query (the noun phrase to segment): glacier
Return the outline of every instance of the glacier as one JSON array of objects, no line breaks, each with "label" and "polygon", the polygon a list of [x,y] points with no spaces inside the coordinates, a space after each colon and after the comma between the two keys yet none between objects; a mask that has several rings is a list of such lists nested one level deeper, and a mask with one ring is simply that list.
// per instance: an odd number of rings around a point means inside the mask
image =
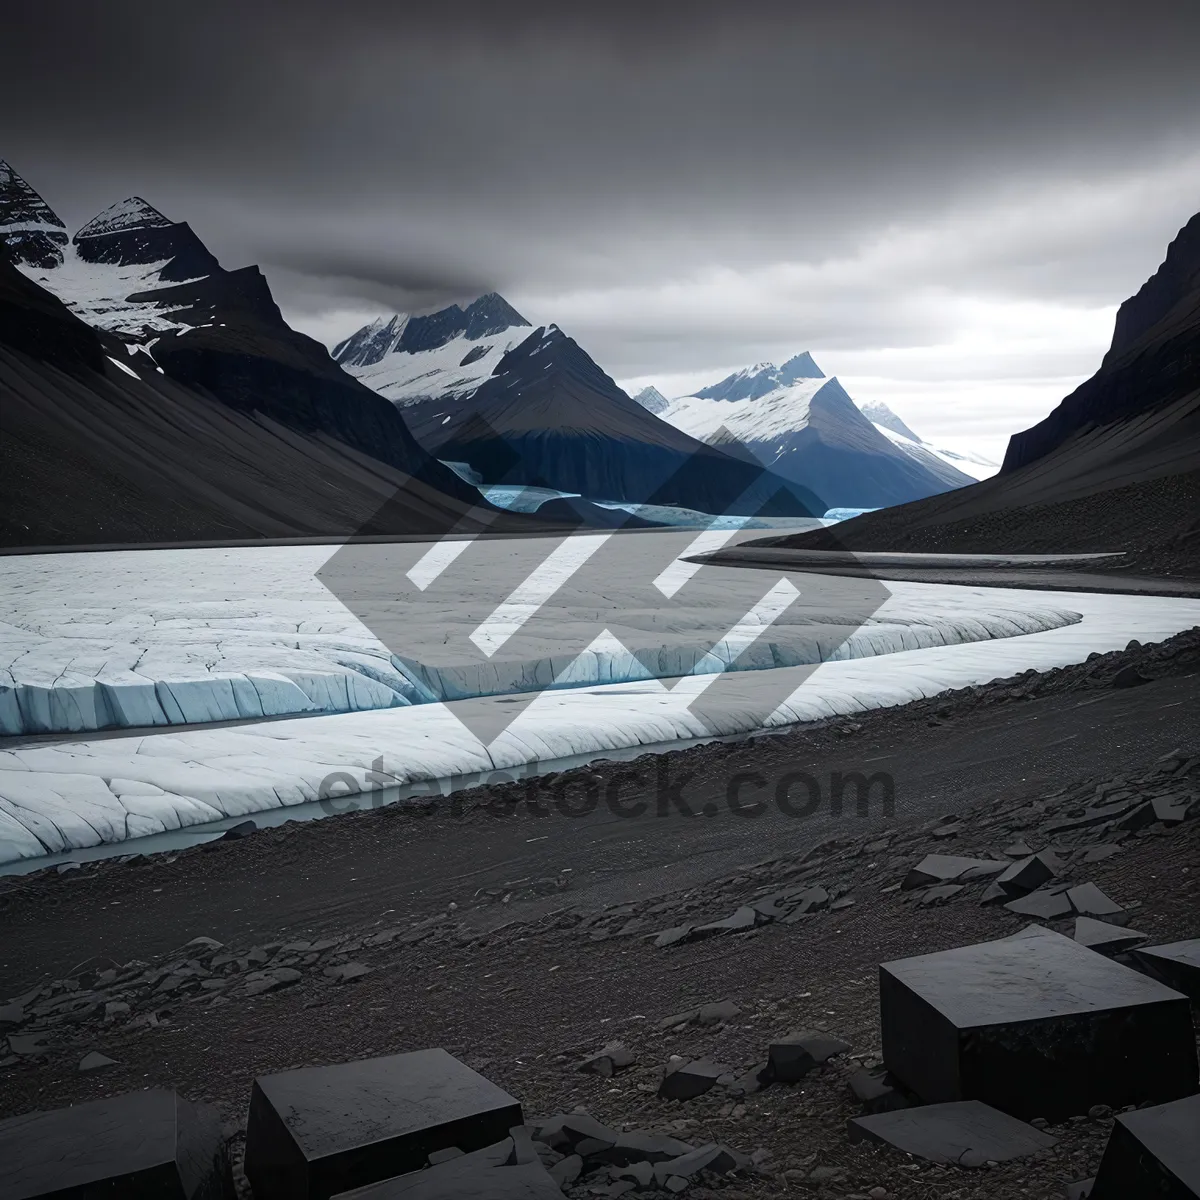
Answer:
[{"label": "glacier", "polygon": [[[722,657],[723,635],[744,611],[730,609],[739,590],[767,591],[773,578],[728,567],[681,565],[687,555],[754,535],[751,529],[704,534],[682,529],[601,536],[601,601],[595,572],[560,580],[532,623],[487,657],[455,650],[516,583],[528,577],[560,538],[500,539],[453,544],[445,577],[415,575],[417,563],[430,561],[428,543],[398,543],[345,546],[334,556],[329,546],[273,546],[15,555],[0,558],[0,590],[9,599],[0,617],[0,734],[23,736],[371,711],[468,698],[679,676],[712,668],[711,653]],[[1028,592],[947,588],[922,593],[910,586],[809,575],[797,600],[734,662],[726,653],[721,669],[762,670],[1043,632],[1079,621],[1073,598],[1035,601]],[[672,606],[646,584],[670,567],[688,584]],[[321,584],[334,564],[348,576],[337,588],[351,608]],[[619,647],[584,652],[602,626]]]},{"label": "glacier", "polygon": [[[564,573],[552,582],[537,623],[520,626],[486,659],[438,658],[429,646],[480,629],[496,606],[498,581],[527,580],[556,539],[502,539],[457,543],[432,566],[427,543],[343,546],[335,555],[350,571],[353,612],[317,578],[334,560],[329,546],[244,547],[9,556],[0,560],[0,587],[8,599],[0,629],[0,720],[12,739],[0,749],[0,863],[87,851],[265,812],[301,811],[330,790],[365,795],[429,781],[777,727],[903,702],[1030,669],[1044,670],[1124,646],[1132,636],[1150,643],[1200,623],[1200,601],[855,580],[788,572],[796,602],[749,634],[748,649],[725,635],[730,594],[750,580],[761,593],[774,575],[694,563],[691,554],[750,535],[747,530],[590,535],[611,557],[600,578],[606,629],[581,652],[597,617],[597,580]],[[766,671],[780,703],[764,717],[758,671]],[[496,737],[478,737],[465,717],[495,715]],[[699,719],[691,702],[732,665]],[[643,583],[656,571],[674,581],[648,596]],[[19,740],[45,732],[81,734],[70,741]],[[401,650],[421,645],[424,659],[392,655],[383,641]],[[99,738],[86,736],[104,726],[143,730]]]},{"label": "glacier", "polygon": [[1020,636],[960,642],[775,670],[794,686],[766,721],[752,715],[750,674],[730,676],[718,712],[709,709],[700,723],[688,705],[709,680],[698,675],[669,688],[657,681],[544,691],[488,745],[473,735],[455,713],[462,706],[504,706],[508,698],[501,696],[249,724],[21,745],[0,749],[0,862],[36,866],[48,856],[100,848],[258,813],[283,814],[332,796],[384,797],[403,785],[516,769],[528,764],[613,753],[706,737],[738,735],[894,705],[1033,669],[1041,671],[1082,661],[1091,653],[1122,649],[1132,637],[1150,644],[1200,624],[1200,600],[1174,598],[958,588],[923,584],[888,584],[910,608],[957,605],[964,618],[987,602],[1047,611],[1069,604],[1079,619]]}]

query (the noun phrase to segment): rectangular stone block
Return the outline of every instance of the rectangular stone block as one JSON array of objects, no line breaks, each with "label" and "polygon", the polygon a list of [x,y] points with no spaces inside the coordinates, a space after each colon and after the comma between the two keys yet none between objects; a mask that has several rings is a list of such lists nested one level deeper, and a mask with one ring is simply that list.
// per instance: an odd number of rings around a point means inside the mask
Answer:
[{"label": "rectangular stone block", "polygon": [[519,1103],[507,1093],[439,1048],[330,1066],[299,1069],[256,1079],[252,1092],[246,1142],[245,1171],[258,1200],[318,1200],[425,1167],[430,1153],[453,1146],[469,1152],[502,1142],[511,1127],[524,1123]]},{"label": "rectangular stone block", "polygon": [[1102,1159],[1089,1200],[1131,1200],[1135,1197],[1153,1197],[1157,1200],[1200,1200],[1200,1094],[1165,1105],[1122,1114],[1117,1117]]},{"label": "rectangular stone block", "polygon": [[167,1089],[136,1092],[56,1110],[30,1113],[0,1122],[0,1195],[7,1200],[34,1200],[41,1197],[152,1197],[163,1200],[234,1200],[233,1184],[217,1111],[207,1106],[189,1103]]},{"label": "rectangular stone block", "polygon": [[1084,1113],[1095,1104],[1123,1105],[1174,1100],[1196,1091],[1198,1070],[1190,1006],[1185,996],[1049,930],[1030,930],[1019,936],[883,964],[879,970],[883,1055],[888,1069],[927,1103],[977,1099],[1026,1120],[1041,1116],[1053,1121]]}]

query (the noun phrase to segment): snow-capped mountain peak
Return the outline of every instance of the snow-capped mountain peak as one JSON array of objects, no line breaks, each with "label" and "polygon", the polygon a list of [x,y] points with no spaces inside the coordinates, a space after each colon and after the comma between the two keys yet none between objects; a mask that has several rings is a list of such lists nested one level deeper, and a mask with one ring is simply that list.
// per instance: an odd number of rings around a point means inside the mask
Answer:
[{"label": "snow-capped mountain peak", "polygon": [[131,196],[112,205],[90,220],[76,232],[75,240],[134,230],[169,227],[174,223],[141,197]]},{"label": "snow-capped mountain peak", "polygon": [[65,231],[65,224],[41,197],[11,166],[7,161],[0,159],[0,230],[31,229],[51,228]]},{"label": "snow-capped mountain peak", "polygon": [[670,401],[655,387],[651,385],[642,389],[633,399],[648,411],[657,415],[665,411],[670,405]]},{"label": "snow-capped mountain peak", "polygon": [[824,372],[817,366],[809,351],[804,351],[787,360],[778,370],[782,384],[789,385],[797,382],[801,379],[816,378],[825,378]]},{"label": "snow-capped mountain peak", "polygon": [[395,350],[409,318],[403,314],[394,314],[389,318],[380,317],[335,345],[331,356],[344,367],[365,367],[377,363]]},{"label": "snow-capped mountain peak", "polygon": [[709,441],[717,436],[731,437],[745,443],[765,442],[804,429],[808,423],[811,402],[818,393],[828,390],[831,395],[844,395],[839,381],[822,377],[815,379],[804,379],[789,385],[778,385],[763,393],[750,392],[737,398],[711,395],[712,389],[672,400],[661,414],[665,420],[702,441]]},{"label": "snow-capped mountain peak", "polygon": [[483,294],[464,306],[455,303],[434,311],[394,315],[389,319],[379,318],[335,345],[332,351],[332,357],[344,367],[369,368],[381,363],[391,354],[413,354],[436,350],[457,339],[473,342],[517,328],[530,328],[530,323],[495,292]]},{"label": "snow-capped mountain peak", "polygon": [[16,265],[51,267],[62,262],[63,248],[68,242],[65,224],[34,189],[4,160],[0,160],[0,247]]},{"label": "snow-capped mountain peak", "polygon": [[939,464],[945,464],[977,481],[989,478],[999,469],[999,465],[980,454],[956,451],[933,445],[911,430],[902,419],[881,401],[869,401],[858,405],[859,409],[883,436],[914,460],[936,470]]},{"label": "snow-capped mountain peak", "polygon": [[343,367],[373,389],[404,406],[433,397],[466,396],[491,375],[504,354],[531,335],[532,325],[497,293],[486,293],[463,305],[456,303],[432,312],[393,315],[390,319],[379,318],[334,346],[331,356]]},{"label": "snow-capped mountain peak", "polygon": [[781,366],[771,362],[761,362],[735,372],[718,382],[696,393],[700,398],[728,401],[737,401],[760,398],[782,387],[789,387],[806,379],[824,379],[824,374],[816,364],[809,352],[803,352],[792,357]]},{"label": "snow-capped mountain peak", "polygon": [[864,415],[878,427],[893,432],[917,444],[923,443],[923,439],[915,433],[884,403],[880,401],[870,401],[862,403],[858,406]]}]

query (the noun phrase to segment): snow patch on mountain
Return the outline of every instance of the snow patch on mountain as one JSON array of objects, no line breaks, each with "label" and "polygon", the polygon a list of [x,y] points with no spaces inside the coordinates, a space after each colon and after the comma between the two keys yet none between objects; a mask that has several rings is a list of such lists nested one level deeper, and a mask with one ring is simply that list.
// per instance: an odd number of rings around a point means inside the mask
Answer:
[{"label": "snow patch on mountain", "polygon": [[923,441],[914,441],[877,422],[873,422],[876,428],[896,446],[915,460],[931,466],[931,460],[947,464],[978,481],[989,478],[999,470],[999,465],[979,455],[970,455],[933,446]]},{"label": "snow patch on mountain", "polygon": [[76,239],[99,236],[132,230],[168,227],[174,223],[142,198],[133,196],[113,204],[81,227],[75,235]]},{"label": "snow patch on mountain", "polygon": [[457,303],[435,311],[381,317],[335,345],[330,353],[342,368],[378,393],[402,406],[433,399],[460,398],[470,394],[492,375],[503,355],[523,342],[534,332],[528,321],[496,293],[486,293],[462,307]]},{"label": "snow patch on mountain", "polygon": [[[55,295],[78,317],[93,328],[114,333],[135,341],[150,342],[166,333],[196,327],[179,308],[177,302],[162,302],[152,299],[154,290],[163,286],[158,276],[169,260],[146,264],[122,265],[84,261],[72,244],[64,248],[61,265],[47,268],[18,263],[18,268],[33,281]],[[131,296],[140,296],[137,300],[124,299]]]},{"label": "snow patch on mountain", "polygon": [[49,267],[61,261],[63,248],[67,242],[66,226],[34,189],[4,160],[0,160],[0,253],[10,258],[17,266],[34,265]]},{"label": "snow patch on mountain", "polygon": [[455,303],[439,309],[407,314],[396,314],[387,319],[381,317],[335,345],[331,352],[333,358],[343,366],[367,367],[376,365],[392,354],[414,354],[437,349],[457,338],[478,342],[518,327],[530,329],[530,323],[497,293],[485,293],[463,306]]},{"label": "snow patch on mountain", "polygon": [[887,405],[879,400],[858,404],[859,409],[891,443],[917,461],[931,467],[940,462],[956,469],[976,480],[988,479],[999,470],[999,465],[980,454],[955,451],[933,445],[918,435]]},{"label": "snow patch on mountain", "polygon": [[401,406],[435,398],[463,398],[471,393],[493,374],[504,354],[528,339],[533,333],[528,326],[518,326],[478,340],[460,334],[435,348],[413,352],[391,352],[377,362],[364,366],[355,365],[343,359],[340,365],[367,386]]},{"label": "snow patch on mountain", "polygon": [[845,394],[837,379],[821,377],[806,378],[787,386],[776,387],[768,393],[736,399],[719,398],[704,393],[674,399],[660,415],[663,419],[699,440],[708,442],[723,430],[742,443],[762,442],[803,429],[808,423],[810,406],[815,396],[827,388]]}]

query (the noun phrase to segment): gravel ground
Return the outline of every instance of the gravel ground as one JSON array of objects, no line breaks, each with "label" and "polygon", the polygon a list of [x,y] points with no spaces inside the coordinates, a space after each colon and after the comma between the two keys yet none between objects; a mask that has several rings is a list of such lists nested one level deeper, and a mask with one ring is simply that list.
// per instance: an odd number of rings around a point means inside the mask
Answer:
[{"label": "gravel ground", "polygon": [[[1197,935],[1200,819],[1122,830],[1118,821],[1153,796],[1191,797],[1191,817],[1200,816],[1200,745],[1188,746],[1163,764],[980,801],[948,813],[848,836],[677,888],[666,878],[656,894],[614,906],[591,903],[545,880],[467,903],[416,911],[344,914],[337,927],[303,939],[192,946],[113,961],[98,957],[20,997],[24,1020],[0,1028],[20,1038],[41,1030],[46,1043],[0,1059],[0,1117],[150,1086],[170,1086],[219,1106],[237,1143],[252,1078],[272,1071],[439,1045],[484,1073],[522,1100],[528,1120],[581,1108],[613,1126],[667,1131],[696,1144],[715,1140],[758,1156],[763,1169],[690,1188],[688,1195],[745,1198],[799,1196],[956,1200],[1062,1196],[1065,1183],[1094,1173],[1112,1121],[1100,1113],[1050,1127],[1059,1144],[1034,1159],[976,1170],[922,1163],[888,1149],[848,1142],[845,1123],[861,1112],[846,1084],[852,1069],[879,1065],[877,966],[883,961],[1004,936],[1028,920],[979,901],[982,882],[941,903],[895,887],[927,852],[997,857],[1018,837],[1062,853],[1071,882],[1092,881],[1131,912],[1129,924],[1157,942]],[[919,738],[930,726],[1044,698],[1111,689],[1115,672],[1132,665],[1149,677],[1191,676],[1200,660],[1200,634],[1194,631],[1159,647],[1138,648],[1044,676],[1029,676],[799,733],[772,749],[869,738],[886,724]],[[763,1060],[768,1041],[797,1028],[825,1029],[845,1039],[852,1049],[800,1083],[742,1095],[720,1087],[689,1103],[663,1100],[655,1094],[670,1056],[712,1059],[739,1074]],[[28,876],[0,891],[0,917],[6,927],[32,907],[51,905],[63,923],[105,894],[130,895],[129,881],[147,882],[164,864],[152,864],[139,876],[109,861],[80,874]],[[664,948],[653,943],[663,929],[723,917],[765,893],[817,883],[854,905]],[[633,1051],[637,1063],[609,1079],[579,1072],[580,1061],[615,1039]],[[665,1016],[726,998],[741,1011],[713,1027],[661,1028]],[[1056,832],[1047,826],[1099,797],[1126,806],[1106,824]],[[252,849],[253,839],[177,856],[170,869],[185,872]],[[392,823],[432,820],[396,809],[328,821],[378,833]],[[748,752],[745,744],[702,747],[684,753],[705,763]],[[80,1073],[76,1064],[93,1049],[117,1061],[102,1071]],[[279,830],[258,851],[266,867],[290,844]],[[475,797],[481,806],[525,794],[516,785]],[[325,974],[349,963],[370,969],[347,983]],[[1111,856],[1085,862],[1088,846],[1116,844]],[[138,922],[136,899],[120,920]]]}]

